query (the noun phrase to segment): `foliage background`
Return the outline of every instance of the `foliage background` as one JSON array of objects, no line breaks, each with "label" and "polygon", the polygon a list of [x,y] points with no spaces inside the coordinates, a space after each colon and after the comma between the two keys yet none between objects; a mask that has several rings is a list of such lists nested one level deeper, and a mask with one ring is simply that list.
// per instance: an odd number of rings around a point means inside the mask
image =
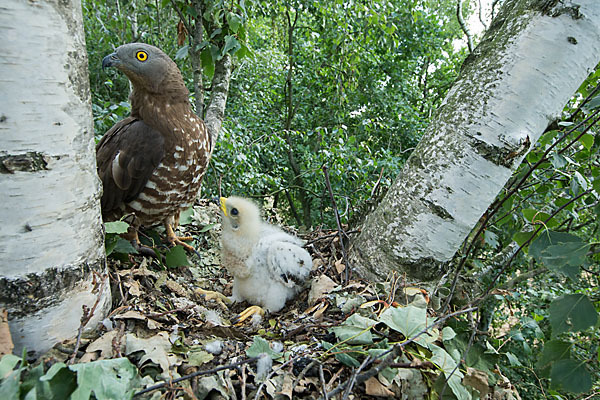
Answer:
[{"label": "foliage background", "polygon": [[[266,199],[287,217],[287,222],[304,228],[335,227],[321,167],[327,165],[338,205],[344,211],[343,222],[353,222],[398,173],[461,68],[467,51],[455,46],[455,40],[463,36],[455,17],[455,1],[432,2],[427,0],[202,2],[206,8],[219,13],[228,25],[233,16],[243,23],[243,30],[232,36],[238,41],[225,121],[208,174],[205,176],[202,197],[213,197],[221,193]],[[595,100],[599,76],[597,71],[583,85],[566,107],[561,121],[551,126],[527,157],[511,182],[527,177],[516,191],[509,185],[498,199],[499,210],[465,254],[467,284],[484,292],[486,287],[496,289],[478,318],[477,328],[489,335],[476,336],[466,364],[497,366],[517,385],[522,398],[577,398],[569,393],[593,386],[600,380],[598,323],[592,316],[599,307],[598,259],[598,148],[595,125],[585,131],[575,125],[594,113],[599,102]],[[129,111],[127,78],[112,71],[101,71],[101,59],[121,43],[142,41],[161,47],[180,65],[194,99],[192,71],[188,57],[189,41],[182,41],[174,2],[190,21],[197,15],[187,2],[118,0],[116,2],[83,1],[97,138]],[[547,230],[573,235],[572,241],[559,241],[560,266],[555,258],[530,250]],[[570,321],[569,329],[559,330],[553,322],[553,307],[572,296],[585,294],[593,311],[574,308],[570,312],[554,314],[554,320]],[[452,327],[458,332],[457,346],[465,349],[474,326],[464,319]],[[572,325],[574,309],[594,322],[579,329]],[[508,265],[500,267],[495,262],[498,256],[519,248]],[[203,65],[206,98],[210,91],[210,61]],[[219,26],[206,32],[219,38]],[[580,109],[583,99],[593,99]],[[568,243],[578,243],[579,253]]]}]

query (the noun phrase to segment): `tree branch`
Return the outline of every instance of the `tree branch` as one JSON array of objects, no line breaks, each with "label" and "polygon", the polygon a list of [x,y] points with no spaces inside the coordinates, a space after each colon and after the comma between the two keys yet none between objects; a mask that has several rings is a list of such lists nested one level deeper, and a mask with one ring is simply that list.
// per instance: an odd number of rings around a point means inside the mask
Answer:
[{"label": "tree branch", "polygon": [[214,149],[223,121],[227,99],[232,68],[232,59],[230,54],[225,54],[221,59],[216,62],[214,75],[212,81],[212,89],[209,104],[206,111],[205,123],[209,132],[211,143],[211,149]]},{"label": "tree branch", "polygon": [[460,26],[467,38],[467,42],[468,48],[470,53],[472,53],[474,48],[473,43],[472,36],[466,24],[462,14],[462,1],[464,0],[457,0],[457,9],[456,13],[458,21]]}]

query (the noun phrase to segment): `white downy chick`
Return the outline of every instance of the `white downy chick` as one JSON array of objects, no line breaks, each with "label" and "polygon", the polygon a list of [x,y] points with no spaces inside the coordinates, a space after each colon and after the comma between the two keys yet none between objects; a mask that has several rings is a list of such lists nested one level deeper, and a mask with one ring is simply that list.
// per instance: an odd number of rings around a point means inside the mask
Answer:
[{"label": "white downy chick", "polygon": [[[262,221],[258,206],[251,201],[240,197],[220,198],[223,215],[221,244],[222,248],[222,263],[234,277],[232,301],[246,301],[254,305],[263,306],[267,311],[276,312],[283,308],[287,300],[291,299],[300,291],[302,284],[308,277],[312,267],[312,258],[302,246],[303,242],[298,238],[283,231],[279,228]],[[248,316],[261,310],[253,309]]]}]

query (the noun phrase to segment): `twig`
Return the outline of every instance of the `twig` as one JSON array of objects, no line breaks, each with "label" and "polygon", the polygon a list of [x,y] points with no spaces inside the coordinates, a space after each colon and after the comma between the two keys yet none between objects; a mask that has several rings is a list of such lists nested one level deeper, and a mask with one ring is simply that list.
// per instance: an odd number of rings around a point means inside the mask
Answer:
[{"label": "twig", "polygon": [[189,305],[187,306],[170,310],[159,313],[150,313],[144,316],[148,317],[146,318],[151,318],[153,319],[169,314],[185,311],[192,308],[196,307],[196,305]]},{"label": "twig", "polygon": [[383,175],[384,167],[382,167],[378,178],[371,191],[370,196],[371,198],[375,198],[376,194],[377,196],[378,191],[381,181]]},{"label": "twig", "polygon": [[392,363],[388,366],[391,368],[420,369],[432,369],[432,370],[437,368],[433,363],[429,361],[426,361],[419,364],[407,363],[409,362],[403,363]]},{"label": "twig", "polygon": [[[390,366],[398,356],[402,353],[402,349],[407,345],[415,341],[417,338],[426,333],[432,328],[441,324],[448,319],[459,315],[477,310],[477,307],[469,307],[469,308],[462,310],[440,317],[428,326],[414,336],[403,342],[395,345],[388,350],[370,359],[367,364],[373,363],[375,361],[384,357],[379,364],[367,371],[357,376],[356,376],[354,384],[359,384],[376,375],[384,369]],[[333,397],[345,389],[350,382],[349,380],[337,386],[334,390],[333,390],[326,394],[330,397]]]},{"label": "twig", "polygon": [[367,356],[363,362],[361,364],[353,373],[348,384],[347,384],[345,392],[342,398],[342,400],[347,400],[351,392],[353,387],[356,382],[356,379],[358,375],[366,366],[368,364],[371,362],[371,357]]},{"label": "twig", "polygon": [[478,15],[480,22],[483,26],[484,27],[484,31],[487,31],[488,27],[483,17],[483,13],[481,0],[478,0]]},{"label": "twig", "polygon": [[462,30],[466,36],[467,38],[467,43],[469,51],[469,53],[473,53],[473,43],[472,36],[465,22],[464,18],[462,14],[462,1],[464,0],[457,0],[457,6],[456,13],[459,24]]},{"label": "twig", "polygon": [[242,400],[246,400],[246,365],[244,364],[241,368],[241,383],[240,381],[241,387],[241,398]]},{"label": "twig", "polygon": [[578,137],[580,137],[585,133],[600,120],[600,110],[597,110],[576,125],[549,146],[542,155],[539,161],[532,165],[527,171],[519,180],[514,182],[507,188],[508,192],[501,201],[498,201],[486,215],[478,230],[472,238],[468,246],[466,246],[466,239],[463,248],[460,262],[456,269],[451,288],[450,293],[447,297],[444,304],[441,309],[443,313],[448,309],[457,285],[459,274],[466,261],[468,256],[477,240],[485,230],[490,220],[498,211],[507,200],[521,188],[524,183],[531,175],[542,163],[547,161],[547,158],[551,151],[570,136],[575,131],[588,122],[591,123],[584,128]]},{"label": "twig", "polygon": [[465,361],[472,346],[474,342],[475,335],[477,334],[477,324],[474,323],[472,312],[469,312],[468,314],[471,325],[472,331],[470,336],[469,341],[461,357],[460,362],[457,362],[455,366],[449,374],[445,378],[444,384],[439,397],[443,400],[445,391],[448,385],[449,380],[458,369],[461,363]]},{"label": "twig", "polygon": [[495,7],[499,1],[500,0],[493,0],[491,6],[491,16],[492,20],[493,20],[495,12]]},{"label": "twig", "polygon": [[504,272],[512,262],[522,249],[529,245],[532,240],[537,236],[537,233],[547,226],[547,223],[561,211],[567,207],[572,203],[576,201],[585,195],[589,194],[592,190],[588,190],[584,192],[573,198],[553,212],[532,234],[513,254],[507,262],[494,277],[492,281],[489,285],[484,295],[478,298],[473,304],[478,304],[487,298],[490,292],[495,284],[499,278]]},{"label": "twig", "polygon": [[104,288],[107,280],[108,280],[108,276],[103,276],[98,274],[94,272],[94,278],[99,276],[102,280],[99,291],[94,304],[90,310],[86,305],[82,305],[82,309],[83,313],[80,320],[80,324],[75,345],[73,352],[68,361],[67,364],[73,364],[77,355],[79,348],[81,344],[81,338],[83,331],[85,327],[89,322],[93,316],[96,309],[104,292]]},{"label": "twig", "polygon": [[317,360],[313,360],[308,364],[306,365],[294,380],[292,386],[292,393],[294,390],[298,383],[305,375],[309,370],[317,364]]},{"label": "twig", "polygon": [[[304,246],[305,247],[317,242],[323,240],[334,237],[338,235],[339,235],[339,231],[336,231],[336,232],[318,237],[312,240],[307,242]],[[360,233],[359,229],[355,230],[349,231],[344,233],[346,236],[351,234]]]},{"label": "twig", "polygon": [[134,394],[133,397],[139,396],[146,393],[159,389],[172,384],[198,376],[207,375],[223,370],[232,369],[242,365],[256,361],[260,357],[253,357],[248,359],[243,360],[227,365],[218,367],[208,370],[202,371],[198,371],[188,375],[172,380],[166,381],[156,385],[149,387]]},{"label": "twig", "polygon": [[188,34],[191,34],[192,32],[191,26],[188,23],[188,22],[182,12],[177,5],[174,0],[170,0],[171,5],[178,15],[186,30],[187,30]]},{"label": "twig", "polygon": [[333,207],[337,225],[338,229],[338,235],[342,252],[342,254],[345,266],[345,273],[344,284],[347,284],[349,280],[349,273],[350,267],[347,256],[345,248],[343,241],[343,237],[342,232],[344,232],[342,228],[338,210],[330,183],[327,166],[323,164],[322,169],[324,174],[325,180],[326,185],[329,192],[331,202]]},{"label": "twig", "polygon": [[324,377],[323,366],[320,362],[319,365],[319,377],[322,385],[322,389],[324,398],[324,400],[328,400],[327,390],[326,385],[325,379]]},{"label": "twig", "polygon": [[291,363],[292,363],[296,360],[304,356],[304,353],[303,353],[296,356],[285,362],[276,368],[273,368],[271,371],[264,380],[259,386],[255,395],[254,400],[258,400],[259,397],[262,390],[266,383],[277,370],[280,370]]}]

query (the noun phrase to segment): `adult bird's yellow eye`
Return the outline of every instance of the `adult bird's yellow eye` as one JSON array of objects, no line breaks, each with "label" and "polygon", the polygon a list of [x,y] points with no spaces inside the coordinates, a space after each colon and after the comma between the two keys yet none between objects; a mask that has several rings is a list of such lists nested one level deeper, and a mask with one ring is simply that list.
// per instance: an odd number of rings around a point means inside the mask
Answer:
[{"label": "adult bird's yellow eye", "polygon": [[148,54],[144,51],[139,51],[136,53],[136,57],[139,61],[143,62],[147,60],[148,56]]}]

